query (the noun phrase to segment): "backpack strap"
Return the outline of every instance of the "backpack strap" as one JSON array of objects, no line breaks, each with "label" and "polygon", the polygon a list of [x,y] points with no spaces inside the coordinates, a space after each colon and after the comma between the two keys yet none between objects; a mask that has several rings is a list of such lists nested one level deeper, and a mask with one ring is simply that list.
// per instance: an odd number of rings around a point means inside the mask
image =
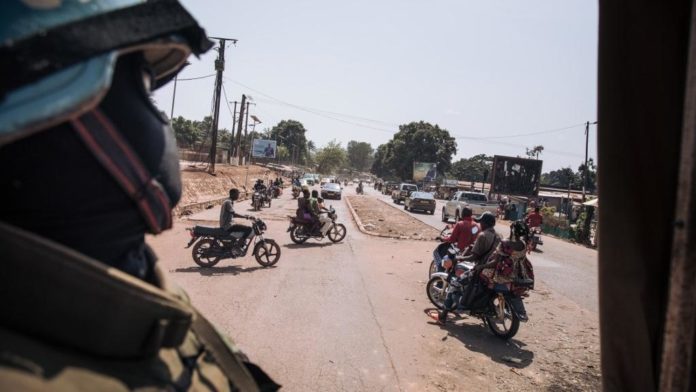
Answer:
[{"label": "backpack strap", "polygon": [[137,206],[150,231],[155,235],[172,227],[171,210],[171,203],[161,184],[150,174],[133,149],[104,114],[97,109],[94,109],[71,121],[74,130],[100,164],[115,180]]},{"label": "backpack strap", "polygon": [[236,355],[211,323],[197,311],[195,311],[195,317],[191,328],[193,331],[213,357],[220,368],[235,389],[239,391],[259,391],[259,387],[251,374],[247,369],[238,356]]}]

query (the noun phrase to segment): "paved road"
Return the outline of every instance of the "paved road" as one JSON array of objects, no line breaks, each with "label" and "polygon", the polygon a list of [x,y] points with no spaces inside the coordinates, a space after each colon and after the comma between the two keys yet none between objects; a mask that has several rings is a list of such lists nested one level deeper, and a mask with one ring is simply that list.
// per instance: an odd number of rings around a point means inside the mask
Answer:
[{"label": "paved road", "polygon": [[[538,252],[534,252],[530,257],[535,268],[536,277],[559,293],[567,297],[584,308],[594,312],[598,312],[598,277],[597,264],[598,256],[596,250],[547,236],[543,236],[544,245],[540,247]],[[438,200],[435,215],[419,212],[408,212],[403,209],[403,204],[395,205],[389,196],[383,195],[369,186],[366,190],[366,194],[379,198],[398,209],[440,230],[446,225],[441,220],[441,211],[446,201]],[[503,222],[496,225],[496,231],[504,237],[509,236],[509,222]]]},{"label": "paved road", "polygon": [[[202,269],[193,263],[189,249],[183,249],[189,238],[185,228],[194,224],[217,225],[218,207],[193,215],[198,221],[178,221],[170,232],[148,239],[172,279],[187,290],[193,303],[289,391],[431,391],[454,390],[528,390],[557,384],[567,378],[566,374],[576,375],[598,367],[597,317],[541,287],[528,300],[527,307],[531,321],[525,324],[512,342],[505,342],[492,336],[477,319],[465,318],[445,328],[433,325],[423,311],[432,308],[425,295],[425,281],[434,243],[385,239],[364,235],[358,231],[343,200],[327,202],[336,208],[339,218],[348,228],[347,238],[339,244],[312,241],[300,246],[290,243],[285,216],[293,214],[297,203],[286,193],[269,208],[254,213],[246,201],[236,206],[238,213],[258,215],[268,223],[267,237],[277,240],[282,250],[281,261],[273,268],[261,268],[250,255],[240,259],[224,260],[214,268]],[[570,337],[586,348],[581,353],[563,351]],[[520,365],[506,362],[509,357],[521,359]]]}]

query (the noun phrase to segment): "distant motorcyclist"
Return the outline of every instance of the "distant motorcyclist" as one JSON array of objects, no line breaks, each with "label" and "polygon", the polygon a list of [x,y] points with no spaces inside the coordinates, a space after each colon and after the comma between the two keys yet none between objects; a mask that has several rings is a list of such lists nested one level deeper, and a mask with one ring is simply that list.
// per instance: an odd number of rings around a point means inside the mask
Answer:
[{"label": "distant motorcyclist", "polygon": [[255,192],[266,193],[264,192],[268,189],[267,188],[262,179],[258,179],[256,182],[256,183],[253,188]]},{"label": "distant motorcyclist", "polygon": [[530,230],[536,229],[540,229],[543,223],[543,216],[540,212],[540,208],[539,207],[535,207],[533,212],[528,215],[525,220],[525,223],[529,226]]},{"label": "distant motorcyclist", "polygon": [[454,227],[451,235],[440,239],[444,242],[455,243],[460,251],[465,251],[469,246],[473,244],[477,237],[480,230],[479,225],[472,221],[472,210],[468,207],[464,207],[461,212],[461,217],[459,222]]},{"label": "distant motorcyclist", "polygon": [[233,218],[254,219],[250,216],[237,214],[234,210],[234,203],[239,197],[239,190],[235,188],[229,189],[229,198],[225,200],[221,206],[219,222],[220,227],[230,232],[239,232],[243,233],[243,237],[240,239],[243,241],[251,234],[252,228],[248,226],[236,224],[233,224]]}]

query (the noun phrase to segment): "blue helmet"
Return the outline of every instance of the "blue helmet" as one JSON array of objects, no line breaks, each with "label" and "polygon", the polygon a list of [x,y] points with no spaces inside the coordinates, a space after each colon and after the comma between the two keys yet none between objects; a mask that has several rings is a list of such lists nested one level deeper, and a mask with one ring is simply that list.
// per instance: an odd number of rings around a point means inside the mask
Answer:
[{"label": "blue helmet", "polygon": [[187,11],[175,0],[8,0],[2,3],[0,19],[0,125],[0,146],[78,116],[96,106],[110,87],[115,63],[120,55],[137,51],[142,52],[152,71],[153,89],[159,87],[174,76],[183,66],[190,53],[198,55],[208,50],[212,45],[204,31]]}]

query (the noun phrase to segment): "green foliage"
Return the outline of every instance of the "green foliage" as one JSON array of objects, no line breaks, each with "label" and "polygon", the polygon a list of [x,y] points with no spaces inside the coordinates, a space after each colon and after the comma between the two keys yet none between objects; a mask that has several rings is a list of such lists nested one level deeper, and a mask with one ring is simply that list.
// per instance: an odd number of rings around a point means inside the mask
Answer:
[{"label": "green foliage", "polygon": [[348,162],[350,167],[359,171],[364,171],[368,169],[372,163],[374,149],[372,147],[369,143],[365,142],[350,141],[348,144],[346,149]]},{"label": "green foliage", "polygon": [[185,148],[192,148],[196,145],[204,142],[210,130],[212,122],[212,118],[210,116],[206,116],[202,121],[189,120],[182,117],[183,116],[179,116],[174,118],[171,123],[178,146]]},{"label": "green foliage", "polygon": [[[568,188],[569,183],[573,189],[582,189],[584,164],[580,164],[576,173],[572,168],[568,167],[542,174],[541,179],[541,185],[564,188]],[[588,159],[588,168],[586,188],[588,192],[595,192],[597,188],[597,168],[592,158]]]},{"label": "green foliage", "polygon": [[467,159],[462,159],[452,164],[452,167],[449,172],[450,176],[460,180],[481,182],[489,179],[493,158],[492,156],[488,156],[484,154],[480,154]]},{"label": "green foliage", "polygon": [[343,165],[346,160],[347,154],[339,142],[332,140],[322,149],[318,150],[314,158],[317,165],[317,172],[325,174],[330,174]]},{"label": "green foliage", "polygon": [[310,144],[305,135],[307,131],[301,122],[294,120],[282,120],[269,131],[267,136],[271,139],[277,140],[278,146],[283,146],[289,151],[292,159],[293,152],[295,154],[295,158],[301,163],[307,163],[309,159],[309,153],[314,143]]},{"label": "green foliage", "polygon": [[447,130],[426,122],[420,121],[402,125],[392,139],[384,145],[379,146],[375,155],[375,161],[372,167],[372,172],[381,177],[396,176],[402,179],[411,179],[413,175],[413,162],[433,162],[437,164],[438,172],[443,173],[450,170],[452,157],[456,152],[456,142]]},{"label": "green foliage", "polygon": [[538,159],[540,154],[542,153],[544,149],[543,145],[538,145],[531,148],[526,148],[526,155],[530,158]]}]

